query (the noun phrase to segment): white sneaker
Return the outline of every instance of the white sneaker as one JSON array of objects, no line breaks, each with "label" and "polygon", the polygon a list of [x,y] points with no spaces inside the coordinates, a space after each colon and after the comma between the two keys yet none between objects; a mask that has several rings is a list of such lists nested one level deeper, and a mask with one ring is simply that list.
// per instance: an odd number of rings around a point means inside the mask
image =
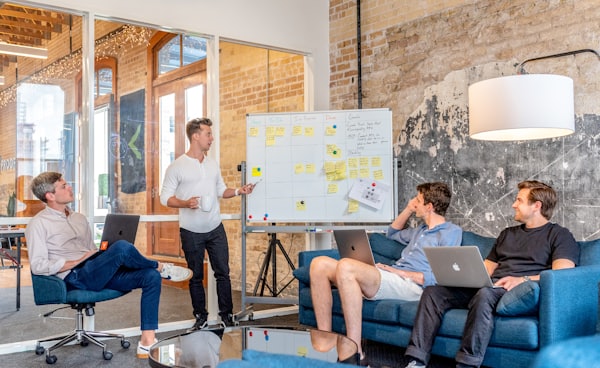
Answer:
[{"label": "white sneaker", "polygon": [[188,280],[192,277],[193,273],[190,269],[183,267],[174,265],[171,263],[163,263],[163,267],[160,273],[162,278],[164,278],[174,282],[180,282]]},{"label": "white sneaker", "polygon": [[138,342],[137,350],[136,354],[137,358],[143,359],[147,359],[149,354],[149,351],[151,347],[153,345],[157,342],[157,339],[155,338],[152,345],[147,346],[141,345],[141,341]]},{"label": "white sneaker", "polygon": [[413,360],[404,368],[426,368],[426,365],[421,364],[414,360]]}]

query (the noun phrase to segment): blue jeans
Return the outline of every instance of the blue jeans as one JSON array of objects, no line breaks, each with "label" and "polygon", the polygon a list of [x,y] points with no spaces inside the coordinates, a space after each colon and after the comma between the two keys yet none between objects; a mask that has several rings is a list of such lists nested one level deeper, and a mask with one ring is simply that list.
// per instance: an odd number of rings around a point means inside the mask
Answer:
[{"label": "blue jeans", "polygon": [[141,311],[141,330],[156,330],[158,326],[158,312],[162,281],[160,274],[157,270],[158,262],[146,258],[129,242],[121,240],[114,243],[105,251],[95,258],[84,263],[82,267],[73,269],[64,279],[69,289],[79,289],[97,291],[107,288],[124,292],[128,292],[137,288],[141,288],[142,292],[140,305]]},{"label": "blue jeans", "polygon": [[213,230],[207,233],[195,233],[180,227],[180,233],[182,246],[188,266],[193,272],[193,276],[189,282],[189,290],[192,302],[194,316],[199,317],[207,317],[205,291],[203,286],[204,266],[204,259],[205,249],[208,254],[211,265],[214,271],[216,283],[219,313],[222,316],[232,313],[233,307],[230,276],[228,244],[226,233],[223,224],[221,224]]},{"label": "blue jeans", "polygon": [[494,313],[497,303],[507,290],[503,288],[495,288],[487,287],[479,289],[473,288],[456,288],[440,286],[428,286],[424,291],[419,304],[409,344],[406,350],[406,355],[417,359],[425,363],[429,361],[434,341],[446,311],[453,308],[469,308],[460,347],[455,358],[458,363],[474,366],[480,366],[483,361],[494,327]]}]

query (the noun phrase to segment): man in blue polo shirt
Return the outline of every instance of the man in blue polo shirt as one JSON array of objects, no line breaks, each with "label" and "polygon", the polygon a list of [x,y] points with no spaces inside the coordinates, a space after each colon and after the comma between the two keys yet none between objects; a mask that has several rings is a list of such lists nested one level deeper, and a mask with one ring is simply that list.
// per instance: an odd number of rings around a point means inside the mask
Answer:
[{"label": "man in blue polo shirt", "polygon": [[[462,238],[462,230],[458,226],[446,221],[444,216],[450,203],[451,193],[446,183],[433,182],[417,185],[417,196],[412,199],[392,223],[388,229],[387,238],[406,246],[398,260],[392,265],[378,264],[374,266],[349,258],[338,260],[325,256],[317,257],[311,262],[310,271],[311,294],[319,330],[332,331],[332,285],[338,288],[343,308],[347,334],[357,345],[362,365],[365,361],[361,346],[361,331],[363,297],[370,300],[389,299],[418,300],[426,286],[435,285],[435,279],[423,250],[424,246],[448,246],[460,245]],[[413,228],[404,228],[408,220],[413,214],[425,223]]]}]

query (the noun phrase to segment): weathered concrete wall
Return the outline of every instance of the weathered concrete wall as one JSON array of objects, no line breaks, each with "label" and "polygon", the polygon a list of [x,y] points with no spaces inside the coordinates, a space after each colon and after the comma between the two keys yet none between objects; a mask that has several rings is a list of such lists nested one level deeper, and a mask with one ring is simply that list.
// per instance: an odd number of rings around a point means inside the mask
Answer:
[{"label": "weathered concrete wall", "polygon": [[[397,8],[412,8],[410,1],[361,2],[363,108],[389,107],[393,110],[395,149],[402,166],[399,170],[399,201],[401,207],[414,193],[416,183],[441,179],[451,184],[454,195],[448,218],[466,229],[494,237],[506,226],[515,224],[511,207],[516,193],[516,183],[526,179],[537,179],[549,183],[559,192],[560,204],[552,220],[570,228],[577,239],[598,238],[600,187],[598,183],[600,116],[598,75],[600,71],[600,60],[592,53],[527,63],[527,72],[563,74],[574,79],[575,91],[576,133],[564,138],[517,142],[481,142],[468,138],[468,86],[478,81],[516,73],[515,64],[530,58],[585,48],[597,49],[600,33],[597,24],[600,14],[600,4],[596,1],[466,1],[432,5],[431,11],[403,12]],[[341,1],[331,6],[331,100],[333,109],[357,108],[357,96],[356,47],[356,5],[354,1]],[[387,7],[390,11],[382,15],[381,9]]]}]

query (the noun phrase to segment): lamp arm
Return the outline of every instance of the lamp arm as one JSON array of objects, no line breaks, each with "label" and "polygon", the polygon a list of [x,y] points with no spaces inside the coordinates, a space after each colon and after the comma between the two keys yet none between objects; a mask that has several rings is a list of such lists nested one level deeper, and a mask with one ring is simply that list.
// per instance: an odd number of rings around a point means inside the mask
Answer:
[{"label": "lamp arm", "polygon": [[579,50],[571,51],[562,53],[533,58],[528,59],[524,61],[517,65],[518,74],[528,74],[524,67],[525,63],[533,61],[536,61],[551,58],[567,56],[582,53],[589,52],[595,54],[600,61],[600,54],[592,49],[581,49]]}]

